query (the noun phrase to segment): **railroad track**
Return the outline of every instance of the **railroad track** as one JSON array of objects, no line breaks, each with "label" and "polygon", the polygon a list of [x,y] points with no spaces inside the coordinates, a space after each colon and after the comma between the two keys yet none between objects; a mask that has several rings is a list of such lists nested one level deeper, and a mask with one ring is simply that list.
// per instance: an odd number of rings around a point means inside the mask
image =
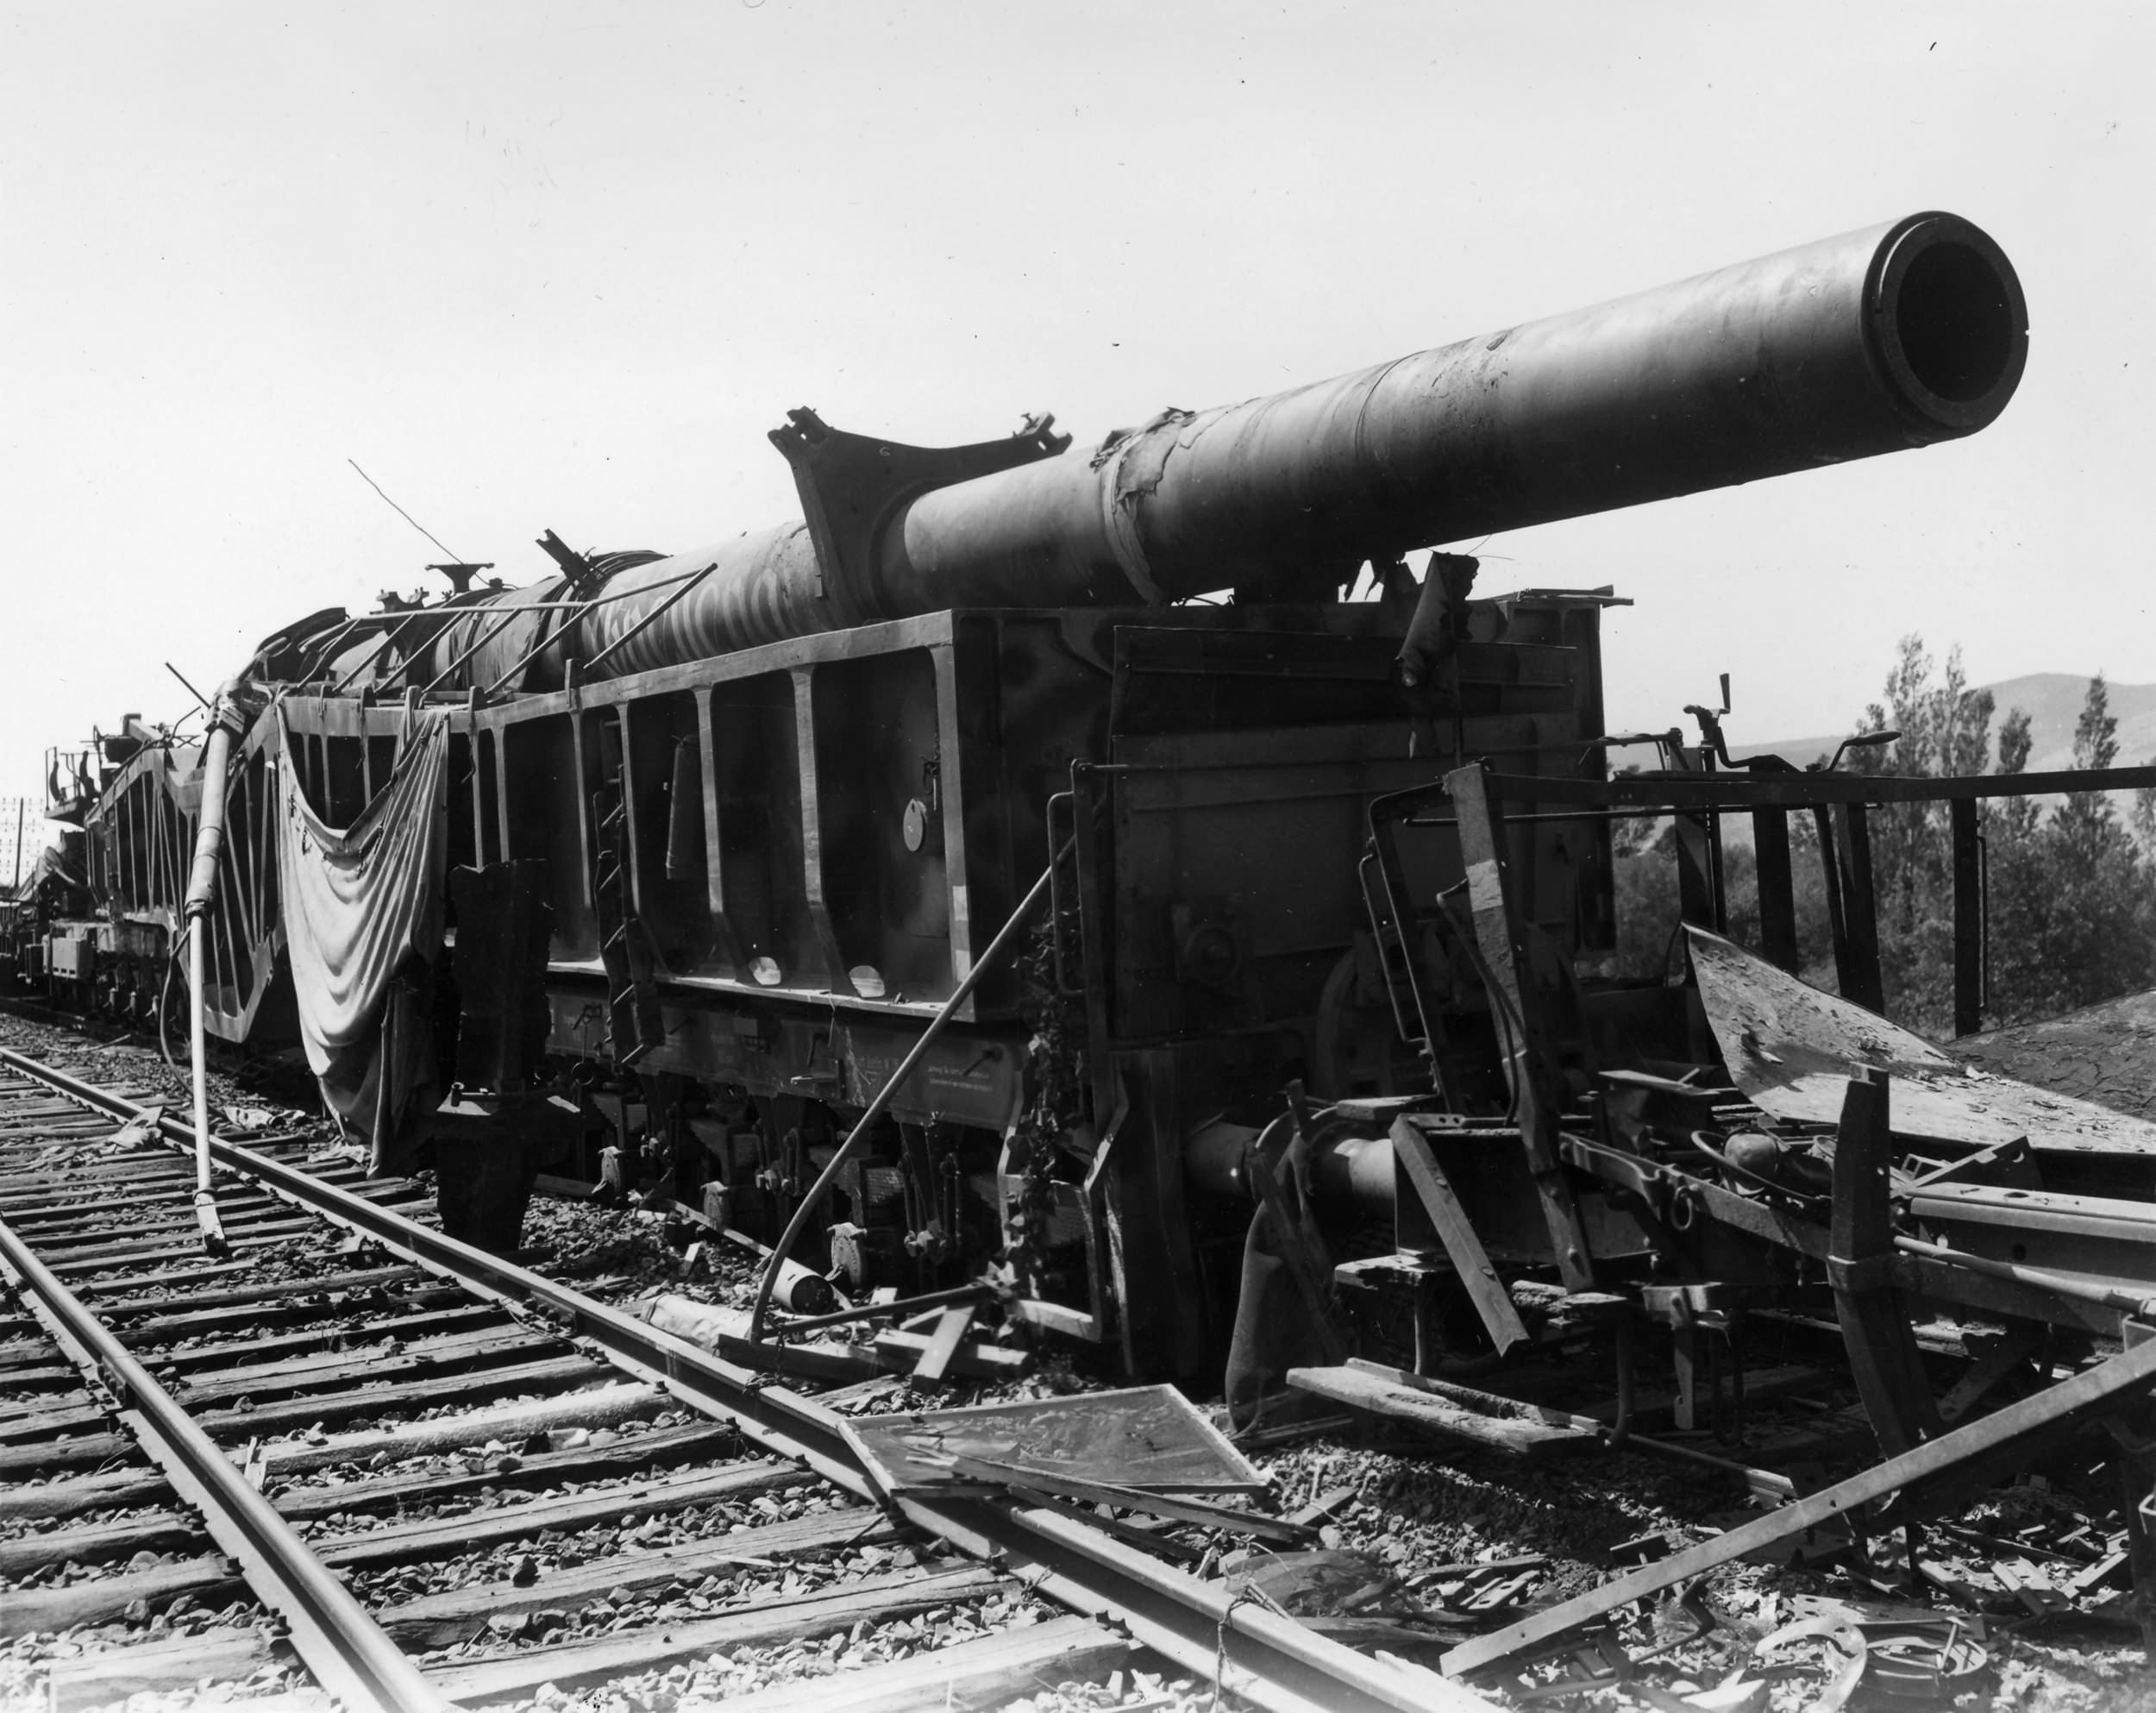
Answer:
[{"label": "railroad track", "polygon": [[[429,1225],[417,1184],[368,1181],[297,1139],[212,1141],[229,1258],[206,1258],[194,1228],[185,1128],[136,1100],[0,1047],[0,1266],[22,1307],[0,1332],[0,1628],[9,1635],[127,1623],[154,1638],[56,1671],[53,1713],[197,1677],[270,1682],[291,1657],[348,1709],[499,1705],[659,1671],[685,1683],[715,1653],[813,1641],[843,1666],[871,1628],[925,1619],[937,1645],[918,1656],[766,1691],[751,1704],[830,1712],[859,1695],[882,1707],[991,1705],[1041,1685],[1151,1662],[1278,1713],[1356,1713],[1487,1705],[1434,1672],[1357,1653],[1058,1507],[881,1491],[849,1438],[840,1397],[782,1388],[552,1278],[456,1242]],[[160,1613],[234,1602],[254,1620],[160,1641]]]}]

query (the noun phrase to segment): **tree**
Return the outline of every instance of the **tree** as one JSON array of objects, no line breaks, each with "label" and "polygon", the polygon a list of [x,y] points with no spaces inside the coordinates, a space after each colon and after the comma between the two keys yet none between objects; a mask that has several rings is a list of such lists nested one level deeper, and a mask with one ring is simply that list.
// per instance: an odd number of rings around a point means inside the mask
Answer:
[{"label": "tree", "polygon": [[[2130,829],[2106,792],[2069,793],[2048,817],[2037,798],[1993,798],[1979,809],[1987,870],[1988,1011],[1994,1022],[2017,1022],[2096,1002],[2156,981],[2156,792],[2143,794]],[[1949,806],[1943,803],[1878,806],[1870,813],[1882,971],[1889,1014],[1927,1032],[1944,1034],[1952,1020],[1952,882]],[[1991,693],[1966,687],[1959,649],[1950,650],[1940,681],[1919,636],[1902,638],[1880,702],[1866,709],[1866,727],[1899,731],[1891,745],[1853,753],[1865,770],[1884,775],[1968,776],[1984,772],[1990,752]],[[2072,765],[2076,770],[2104,769],[2117,762],[2116,722],[2101,674],[2090,681],[2076,727]],[[2011,709],[1998,730],[1997,774],[2026,772],[2033,741],[2028,713]]]},{"label": "tree", "polygon": [[[1951,851],[1948,805],[1942,803],[1883,804],[1869,812],[1882,972],[1889,1014],[1936,1031],[1950,1024],[1952,1013]],[[1949,650],[1942,681],[1933,683],[1934,662],[1918,634],[1902,637],[1884,687],[1885,701],[1865,709],[1865,731],[1893,730],[1900,735],[1885,747],[1851,751],[1865,772],[1891,776],[1965,775],[1983,772],[1990,750],[1990,730],[1996,704],[1990,690],[1967,688],[1959,647]]]},{"label": "tree", "polygon": [[[2068,793],[2046,820],[2035,798],[2000,799],[1985,813],[1989,915],[1987,984],[1992,1020],[2006,1023],[2028,1020],[2109,999],[2156,981],[2156,870],[2147,845],[2122,825],[2109,793]],[[2117,762],[2116,718],[2109,712],[2107,684],[2100,673],[2090,681],[2076,727],[2071,763],[2076,771],[2109,768]],[[2011,775],[2025,770],[2031,744],[2028,715],[2015,709],[2001,729],[2000,772]],[[2136,801],[2135,822],[2156,824],[2156,800]]]},{"label": "tree", "polygon": [[[1987,1016],[1994,1024],[2033,1020],[2156,983],[2156,787],[2139,792],[2126,819],[2106,792],[2070,792],[2050,814],[2035,797],[1980,799],[1978,825],[1984,842],[1988,930]],[[1953,889],[1950,806],[1942,803],[1875,805],[1869,819],[1885,1006],[1894,1020],[1936,1036],[1951,1030],[1953,1013]],[[1942,676],[1916,634],[1901,638],[1882,701],[1866,708],[1864,730],[1897,731],[1890,744],[1850,751],[1851,765],[1890,777],[1982,775],[1992,756],[1993,693],[1967,687],[1959,648],[1948,651]],[[1616,875],[1620,943],[1608,973],[1648,978],[1662,975],[1678,917],[1674,831],[1665,820],[1619,824]],[[1833,981],[1823,878],[1808,814],[1791,817],[1796,910],[1806,979],[1825,987]],[[2115,766],[2119,748],[2104,678],[2091,679],[2076,727],[2072,768],[2091,771]],[[1725,850],[1731,936],[1756,945],[1758,919],[1756,865],[1747,845]],[[1997,729],[1996,775],[2026,773],[2034,744],[2029,714],[2019,708],[2008,711]]]}]

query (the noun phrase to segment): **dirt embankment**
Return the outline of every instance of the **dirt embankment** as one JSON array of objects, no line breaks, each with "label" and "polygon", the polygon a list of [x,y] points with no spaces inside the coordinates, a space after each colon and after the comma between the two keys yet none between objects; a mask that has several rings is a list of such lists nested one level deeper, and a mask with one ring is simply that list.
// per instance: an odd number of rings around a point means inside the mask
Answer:
[{"label": "dirt embankment", "polygon": [[2040,1022],[1984,1032],[1951,1043],[1953,1054],[1979,1067],[2056,1092],[2103,1103],[2134,1116],[2156,1120],[2156,990],[2148,990]]}]

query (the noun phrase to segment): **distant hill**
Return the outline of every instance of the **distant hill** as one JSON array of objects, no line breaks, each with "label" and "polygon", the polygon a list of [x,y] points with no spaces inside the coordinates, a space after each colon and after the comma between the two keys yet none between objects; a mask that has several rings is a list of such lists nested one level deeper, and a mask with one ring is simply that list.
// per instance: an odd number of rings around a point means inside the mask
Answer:
[{"label": "distant hill", "polygon": [[[2028,765],[2028,771],[2061,770],[2071,766],[2074,729],[2084,700],[2089,680],[2069,674],[2046,673],[2025,675],[1990,686],[1995,699],[1990,768],[1996,769],[1996,735],[2008,713],[2016,707],[2028,711],[2031,720],[2032,749]],[[2117,718],[2118,765],[2140,765],[2156,757],[2156,684],[2131,685],[2107,682],[2109,712]],[[1733,746],[1732,755],[1739,757],[1764,752],[1777,754],[1802,767],[1832,751],[1848,732]]]}]

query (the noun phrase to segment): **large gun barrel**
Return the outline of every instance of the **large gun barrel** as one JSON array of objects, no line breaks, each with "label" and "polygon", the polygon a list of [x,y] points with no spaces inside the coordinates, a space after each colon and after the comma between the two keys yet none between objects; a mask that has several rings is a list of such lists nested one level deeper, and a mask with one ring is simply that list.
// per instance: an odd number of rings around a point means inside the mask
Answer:
[{"label": "large gun barrel", "polygon": [[1958,216],[1927,211],[1631,296],[1432,349],[1312,386],[1200,412],[1171,410],[1086,452],[1038,455],[986,474],[928,486],[874,511],[802,485],[811,519],[620,572],[581,625],[580,652],[611,677],[862,622],[958,607],[1163,603],[1230,587],[1257,598],[1309,599],[1337,587],[1364,560],[1963,436],[1993,421],[2015,391],[2026,358],[2027,310],[2012,265],[1991,238]]}]

